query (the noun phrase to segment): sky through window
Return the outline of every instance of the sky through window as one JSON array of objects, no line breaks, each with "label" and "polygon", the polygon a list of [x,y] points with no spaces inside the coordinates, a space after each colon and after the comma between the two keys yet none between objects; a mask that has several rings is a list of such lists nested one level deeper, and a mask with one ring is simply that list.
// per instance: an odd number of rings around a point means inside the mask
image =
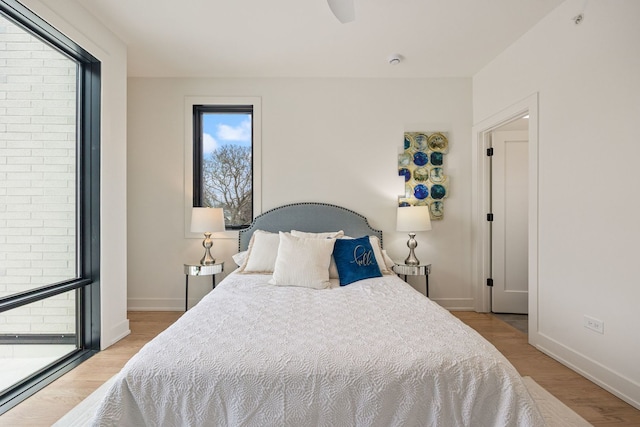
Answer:
[{"label": "sky through window", "polygon": [[203,152],[204,156],[211,155],[217,147],[227,144],[232,144],[247,147],[251,147],[251,114],[245,114],[205,113],[203,116]]}]

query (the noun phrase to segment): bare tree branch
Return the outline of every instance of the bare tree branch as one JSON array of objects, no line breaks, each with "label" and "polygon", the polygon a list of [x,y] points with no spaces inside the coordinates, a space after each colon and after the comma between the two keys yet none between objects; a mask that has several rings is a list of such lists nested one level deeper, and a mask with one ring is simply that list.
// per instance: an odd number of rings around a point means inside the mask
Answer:
[{"label": "bare tree branch", "polygon": [[229,144],[218,147],[214,153],[203,160],[203,201],[205,205],[224,208],[226,225],[248,225],[252,219],[252,171],[251,148]]}]

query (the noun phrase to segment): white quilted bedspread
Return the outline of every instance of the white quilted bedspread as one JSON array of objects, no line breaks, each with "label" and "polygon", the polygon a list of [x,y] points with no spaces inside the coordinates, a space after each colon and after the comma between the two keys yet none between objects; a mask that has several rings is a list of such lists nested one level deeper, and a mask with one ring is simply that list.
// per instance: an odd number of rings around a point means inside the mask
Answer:
[{"label": "white quilted bedspread", "polygon": [[492,345],[445,310],[421,295],[395,276],[364,280],[344,287],[335,286],[324,290],[267,285],[270,276],[231,274],[177,322],[140,350],[121,371],[93,420],[95,426],[403,426],[544,426],[544,421],[515,369]]}]

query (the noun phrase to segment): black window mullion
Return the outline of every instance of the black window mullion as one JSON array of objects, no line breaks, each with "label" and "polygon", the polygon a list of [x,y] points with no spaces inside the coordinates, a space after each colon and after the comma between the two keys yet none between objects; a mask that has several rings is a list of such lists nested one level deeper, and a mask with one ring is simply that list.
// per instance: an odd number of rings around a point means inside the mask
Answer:
[{"label": "black window mullion", "polygon": [[203,205],[202,189],[203,185],[203,143],[202,138],[203,132],[202,121],[203,109],[206,106],[194,105],[193,110],[194,147],[193,152],[193,207],[202,207]]},{"label": "black window mullion", "polygon": [[79,270],[80,276],[91,281],[89,285],[82,288],[79,293],[78,317],[82,318],[82,325],[78,330],[81,348],[100,350],[100,225],[101,221],[100,210],[100,123],[101,64],[97,60],[84,64],[81,76],[82,105],[80,109],[80,119],[81,127],[78,134],[81,141],[81,152],[82,159],[81,182],[82,202],[77,206],[81,207],[80,218],[82,229],[78,234],[81,240],[79,245],[80,251],[78,258],[80,262]]},{"label": "black window mullion", "polygon": [[28,304],[83,287],[91,283],[91,279],[72,279],[70,280],[56,283],[46,286],[18,293],[5,297],[0,300],[0,312],[6,311]]}]

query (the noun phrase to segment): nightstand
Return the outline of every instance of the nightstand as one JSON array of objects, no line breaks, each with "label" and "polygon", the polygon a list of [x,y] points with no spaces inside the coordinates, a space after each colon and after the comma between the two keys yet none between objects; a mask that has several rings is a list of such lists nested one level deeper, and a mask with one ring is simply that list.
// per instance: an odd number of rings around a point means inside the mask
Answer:
[{"label": "nightstand", "polygon": [[201,276],[212,275],[212,288],[215,288],[216,284],[216,280],[215,276],[220,273],[224,272],[224,262],[221,262],[210,265],[192,264],[184,264],[184,273],[186,277],[185,286],[185,312],[188,308],[188,290],[189,276]]},{"label": "nightstand", "polygon": [[429,294],[429,277],[431,266],[431,264],[410,265],[400,264],[396,264],[391,268],[395,273],[399,275],[403,275],[406,283],[408,274],[414,276],[424,275],[426,283],[426,291],[425,293],[428,298]]}]

